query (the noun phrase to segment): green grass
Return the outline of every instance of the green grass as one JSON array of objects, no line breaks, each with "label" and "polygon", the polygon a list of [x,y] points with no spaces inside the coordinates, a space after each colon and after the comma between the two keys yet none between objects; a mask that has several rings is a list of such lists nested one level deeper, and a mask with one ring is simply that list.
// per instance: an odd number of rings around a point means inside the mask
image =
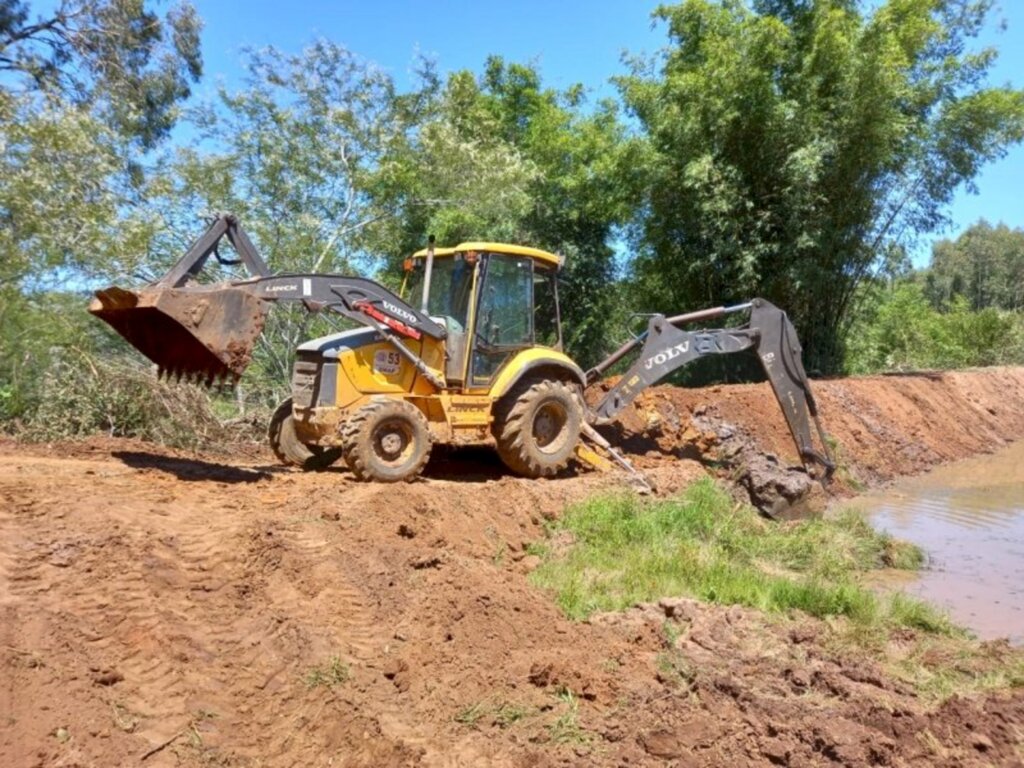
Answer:
[{"label": "green grass", "polygon": [[913,686],[923,697],[942,701],[952,696],[1024,687],[1024,656],[1018,651],[1009,649],[995,650],[966,641],[917,642],[911,654],[894,665],[894,673]]},{"label": "green grass", "polygon": [[324,663],[313,666],[309,669],[304,677],[304,681],[308,690],[320,687],[330,687],[344,683],[350,678],[350,670],[348,665],[337,656],[333,656]]},{"label": "green grass", "polygon": [[563,689],[557,693],[560,711],[555,721],[548,726],[548,732],[552,742],[559,744],[572,744],[581,745],[590,743],[592,736],[579,725],[579,699],[568,689]]},{"label": "green grass", "polygon": [[[882,567],[915,569],[924,561],[920,550],[874,530],[857,512],[848,511],[831,518],[789,523],[767,521],[749,507],[735,504],[710,478],[694,483],[678,498],[649,502],[632,495],[600,496],[570,508],[560,520],[552,525],[547,543],[533,548],[544,560],[531,577],[537,585],[552,590],[567,616],[582,620],[597,611],[613,611],[666,596],[690,596],[713,603],[746,605],[769,612],[802,611],[816,617],[844,616],[859,627],[903,627],[948,634],[958,631],[943,615],[926,604],[903,595],[879,596],[860,583],[859,573]],[[568,538],[574,542],[566,551],[554,544]]]},{"label": "green grass", "polygon": [[462,708],[455,716],[455,722],[475,728],[483,717],[489,713],[489,703],[486,701],[480,701],[468,705]]},{"label": "green grass", "polygon": [[500,701],[496,703],[491,697],[483,700],[466,705],[455,715],[454,720],[459,723],[475,729],[486,721],[500,728],[509,728],[522,720],[536,716],[538,711],[530,707],[510,701]]}]

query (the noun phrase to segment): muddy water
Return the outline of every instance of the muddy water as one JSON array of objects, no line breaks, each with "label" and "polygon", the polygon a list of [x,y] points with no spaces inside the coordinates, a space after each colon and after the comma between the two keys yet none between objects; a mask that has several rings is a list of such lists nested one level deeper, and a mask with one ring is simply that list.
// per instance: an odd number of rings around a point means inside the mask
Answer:
[{"label": "muddy water", "polygon": [[1024,644],[1024,440],[994,453],[944,466],[922,476],[904,480],[891,488],[867,495],[859,501],[876,526],[922,547],[928,555],[928,568],[918,576],[885,576],[883,586],[896,587],[946,608],[955,621],[972,629],[981,638],[1009,637],[1014,644]]}]

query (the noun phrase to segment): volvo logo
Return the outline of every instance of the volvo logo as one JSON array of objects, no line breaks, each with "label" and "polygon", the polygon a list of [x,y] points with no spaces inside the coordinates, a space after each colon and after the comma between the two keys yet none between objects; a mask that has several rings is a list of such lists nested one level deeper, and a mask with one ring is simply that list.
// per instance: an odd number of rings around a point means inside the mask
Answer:
[{"label": "volvo logo", "polygon": [[664,351],[659,352],[644,361],[644,368],[649,371],[656,365],[660,366],[670,361],[687,352],[689,348],[689,341],[687,340]]},{"label": "volvo logo", "polygon": [[386,300],[382,300],[382,306],[386,311],[407,321],[414,324],[418,322],[418,318],[413,314],[393,304]]}]

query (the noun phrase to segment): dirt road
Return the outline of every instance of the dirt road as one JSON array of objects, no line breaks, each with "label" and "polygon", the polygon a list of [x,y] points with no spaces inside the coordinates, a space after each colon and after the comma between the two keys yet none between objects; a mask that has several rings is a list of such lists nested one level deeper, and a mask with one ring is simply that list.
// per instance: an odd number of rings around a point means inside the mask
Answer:
[{"label": "dirt road", "polygon": [[[1024,722],[1024,694],[952,701],[934,711],[866,659],[838,658],[828,650],[821,623],[769,621],[755,612],[674,600],[581,624],[570,622],[525,577],[535,563],[525,548],[567,504],[619,480],[591,473],[542,482],[507,477],[488,452],[464,452],[432,461],[426,480],[395,486],[357,484],[344,471],[302,474],[251,461],[181,455],[136,442],[99,439],[72,446],[0,446],[0,766],[587,765],[1020,765]],[[825,420],[843,451],[846,471],[871,482],[1024,435],[1024,371],[1014,369],[945,376],[825,382],[817,385]],[[713,443],[691,425],[692,414],[713,411],[785,457],[785,428],[761,386],[688,391],[657,389],[626,418],[623,439],[667,494],[706,471],[695,459]],[[665,673],[666,620],[688,627],[676,646],[686,674]]]}]

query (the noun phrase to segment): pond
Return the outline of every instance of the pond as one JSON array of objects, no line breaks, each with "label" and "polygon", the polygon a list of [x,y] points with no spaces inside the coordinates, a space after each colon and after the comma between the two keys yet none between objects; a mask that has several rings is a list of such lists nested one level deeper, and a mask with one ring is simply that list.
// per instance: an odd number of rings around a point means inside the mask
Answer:
[{"label": "pond", "polygon": [[927,567],[919,574],[887,572],[880,578],[880,586],[901,589],[946,609],[955,622],[968,627],[982,639],[1007,637],[1015,644],[1024,644],[1024,440],[993,453],[939,467],[926,475],[900,480],[897,485],[861,496],[857,503],[876,527],[921,546],[928,556]]}]

